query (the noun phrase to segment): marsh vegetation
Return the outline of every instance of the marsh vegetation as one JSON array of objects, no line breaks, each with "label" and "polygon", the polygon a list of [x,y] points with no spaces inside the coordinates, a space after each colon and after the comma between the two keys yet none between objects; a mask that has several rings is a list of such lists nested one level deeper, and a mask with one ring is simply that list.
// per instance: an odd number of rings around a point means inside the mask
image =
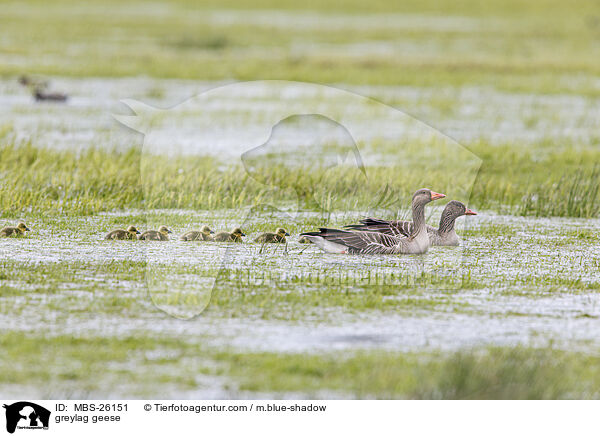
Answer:
[{"label": "marsh vegetation", "polygon": [[[0,239],[0,337],[4,359],[0,359],[0,393],[5,397],[89,398],[158,396],[176,398],[599,398],[600,293],[600,51],[598,7],[590,1],[560,2],[467,1],[439,6],[438,2],[338,2],[224,1],[151,3],[61,2],[7,2],[0,17],[0,227],[24,220],[32,231],[20,238]],[[482,163],[463,171],[456,153],[428,161],[426,175],[413,170],[416,156],[432,145],[418,130],[402,129],[372,116],[369,106],[351,109],[312,93],[292,93],[301,102],[354,112],[366,139],[356,144],[365,158],[365,174],[346,166],[302,165],[268,153],[259,160],[270,176],[262,179],[238,158],[245,150],[222,142],[224,120],[233,120],[235,128],[252,129],[264,113],[291,102],[260,90],[174,116],[174,128],[165,130],[166,146],[193,150],[153,162],[142,135],[116,122],[111,115],[132,115],[118,100],[131,97],[159,108],[170,108],[195,95],[233,81],[272,79],[320,82],[385,103],[451,137]],[[452,193],[455,185],[473,186],[461,199],[480,215],[461,220],[457,228],[464,242],[461,248],[435,247],[424,257],[330,257],[296,241],[300,231],[351,224],[370,212],[385,218],[405,218],[411,193],[421,186]],[[134,241],[102,241],[107,231],[133,224],[141,231],[167,223],[174,237],[159,245]],[[67,104],[39,103],[16,80],[22,73],[49,78],[56,89],[70,93]],[[240,226],[249,237],[238,245],[179,241],[178,236],[206,225],[217,232]],[[287,247],[250,243],[255,236],[282,226],[291,234]],[[214,139],[210,147],[197,147],[188,135],[197,125],[200,112]],[[291,122],[281,140],[292,145],[312,129]],[[208,305],[200,316],[182,320],[204,303],[193,291],[209,283]],[[436,224],[443,205],[428,209],[428,223]],[[325,144],[332,153],[345,150],[345,144],[331,140]]]}]

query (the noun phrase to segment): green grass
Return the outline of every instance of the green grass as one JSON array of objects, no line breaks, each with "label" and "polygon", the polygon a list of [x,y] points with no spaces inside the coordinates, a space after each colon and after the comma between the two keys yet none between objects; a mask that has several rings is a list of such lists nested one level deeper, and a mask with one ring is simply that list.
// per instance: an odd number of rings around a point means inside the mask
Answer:
[{"label": "green grass", "polygon": [[[593,230],[558,231],[553,227],[533,226],[525,233],[512,223],[498,224],[485,222],[466,232],[459,230],[470,244],[451,275],[439,274],[435,264],[418,269],[418,259],[410,257],[396,265],[395,260],[367,259],[357,267],[334,263],[315,269],[310,266],[324,261],[314,247],[291,243],[285,256],[283,246],[275,245],[263,247],[250,242],[258,233],[281,224],[281,216],[263,214],[249,221],[244,229],[251,237],[227,257],[213,259],[203,243],[187,243],[176,240],[180,234],[205,221],[218,231],[241,219],[237,211],[214,211],[195,216],[191,213],[158,212],[82,217],[54,217],[34,216],[29,224],[33,231],[24,238],[1,241],[8,251],[20,256],[0,260],[0,310],[9,313],[24,313],[28,310],[60,310],[63,306],[79,313],[137,316],[158,310],[151,304],[178,306],[179,302],[169,303],[176,295],[184,298],[188,289],[202,289],[200,277],[217,277],[207,311],[213,316],[232,317],[256,316],[263,319],[300,320],[314,315],[327,320],[331,309],[349,314],[358,314],[368,312],[425,314],[433,312],[487,313],[491,306],[480,307],[458,298],[461,292],[471,290],[492,290],[498,296],[525,296],[533,300],[560,294],[597,294],[600,285],[596,277],[599,261],[593,252],[597,239]],[[124,227],[131,223],[146,229],[145,220],[168,224],[174,231],[174,240],[160,246],[164,261],[146,257],[147,244],[135,241],[102,241],[104,233],[115,227]],[[294,241],[299,232],[320,225],[320,220],[308,218],[284,222]],[[43,245],[51,260],[39,261],[34,255],[29,261],[22,258],[36,244]],[[452,249],[435,247],[429,256],[430,261],[448,254]],[[354,216],[330,222],[335,228],[354,220]],[[514,258],[515,245],[532,254]],[[162,283],[167,283],[172,292],[161,293]],[[546,240],[543,245],[528,232]],[[199,304],[197,300],[181,303],[187,305]],[[560,262],[560,271],[553,267],[554,262]],[[547,249],[553,250],[555,256],[548,256]]]},{"label": "green grass", "polygon": [[[170,390],[176,389],[180,392],[192,391],[206,387],[202,375],[222,380],[222,388],[236,393],[268,392],[272,395],[291,394],[318,395],[322,392],[354,398],[457,399],[597,399],[600,393],[600,359],[596,356],[550,349],[518,348],[487,348],[451,353],[418,353],[370,352],[307,354],[246,353],[207,348],[186,341],[143,336],[110,337],[26,336],[3,333],[0,337],[5,347],[4,358],[0,363],[0,388],[17,384],[26,389],[34,388],[46,398],[75,398],[100,397],[110,392],[128,397],[161,394],[163,398],[171,397]],[[153,383],[146,383],[149,376]]]},{"label": "green grass", "polygon": [[[366,210],[375,207],[396,211],[405,208],[412,194],[411,187],[428,186],[442,192],[452,189],[457,180],[448,180],[444,162],[432,163],[425,176],[418,171],[406,171],[411,162],[402,162],[389,166],[369,166],[367,179],[358,171],[349,171],[345,168],[307,168],[264,164],[261,174],[266,178],[258,181],[249,176],[241,164],[224,165],[213,157],[173,158],[162,162],[159,167],[147,167],[148,162],[136,148],[123,152],[93,148],[82,152],[58,151],[37,148],[28,144],[17,144],[7,135],[0,139],[0,207],[6,216],[17,218],[29,214],[56,214],[65,213],[85,215],[117,209],[196,209],[209,210],[271,205],[289,205],[292,200],[289,189],[297,193],[301,208],[321,212]],[[523,150],[479,143],[469,148],[483,159],[470,199],[464,198],[473,208],[488,209],[524,215],[547,216],[598,217],[600,213],[600,194],[598,186],[600,152],[590,150],[583,153],[562,150],[555,152],[546,149],[544,144]],[[542,162],[535,153],[541,149],[546,151]],[[398,172],[404,174],[400,182],[397,177]]]},{"label": "green grass", "polygon": [[242,378],[241,388],[259,391],[302,391],[316,392],[323,390],[345,391],[359,398],[454,399],[546,399],[569,398],[597,398],[600,393],[600,378],[597,374],[600,364],[598,357],[558,351],[550,349],[495,348],[446,354],[384,353],[358,353],[344,358],[337,355],[311,356],[294,355],[248,354],[233,356],[233,373]]},{"label": "green grass", "polygon": [[[195,374],[206,371],[201,365],[189,367],[190,373],[181,373],[170,370],[169,364],[175,362],[182,352],[178,344],[155,337],[131,336],[123,338],[101,337],[88,338],[84,337],[60,336],[50,338],[7,334],[3,332],[4,358],[1,365],[4,371],[0,378],[0,386],[19,384],[24,387],[35,388],[40,397],[49,398],[86,398],[90,395],[99,396],[107,395],[111,392],[118,392],[124,396],[157,394],[152,385],[157,382],[165,389],[176,389],[183,390],[195,387]],[[172,357],[152,358],[152,351],[165,349],[173,351]],[[146,383],[150,379],[154,383]]]},{"label": "green grass", "polygon": [[[600,264],[593,251],[597,240],[591,230],[563,231],[531,219],[535,233],[569,242],[555,249],[560,266],[526,233],[517,230],[523,221],[489,225],[484,223],[464,237],[468,242],[458,286],[440,290],[440,278],[430,273],[414,277],[404,276],[402,266],[359,268],[324,262],[323,256],[300,252],[306,246],[290,245],[287,257],[270,247],[259,256],[259,244],[244,243],[243,249],[254,256],[236,258],[222,269],[201,250],[202,243],[169,242],[159,243],[166,261],[151,269],[151,278],[168,284],[174,293],[180,284],[220,273],[207,310],[200,315],[209,321],[189,326],[196,333],[181,335],[171,319],[154,305],[150,297],[162,297],[155,289],[148,289],[145,277],[150,263],[144,255],[145,243],[126,241],[102,241],[103,231],[130,223],[168,222],[179,235],[193,223],[209,222],[217,228],[238,219],[239,211],[209,211],[205,213],[135,212],[130,215],[54,216],[33,215],[32,233],[23,239],[1,240],[2,250],[16,256],[0,260],[0,314],[18,327],[7,327],[1,337],[7,359],[0,360],[0,392],[31,391],[42,397],[100,398],[109,394],[127,397],[173,396],[213,389],[203,377],[219,379],[232,397],[267,392],[287,398],[293,395],[370,398],[596,398],[598,393],[596,346],[577,343],[572,346],[585,349],[580,353],[571,351],[499,348],[467,350],[455,353],[429,352],[420,353],[370,352],[280,354],[276,352],[248,352],[225,346],[208,347],[211,335],[228,334],[228,326],[244,320],[283,328],[298,325],[326,326],[389,317],[409,317],[417,323],[441,317],[488,317],[526,325],[534,319],[545,321],[567,317],[574,322],[598,316],[592,305],[564,312],[552,303],[556,296],[569,301],[575,293],[593,301],[600,290],[597,274]],[[281,222],[277,214],[264,214],[247,224],[252,236]],[[314,218],[293,221],[293,233],[312,225]],[[39,261],[35,252],[40,245],[45,253],[62,258]],[[23,332],[23,320],[48,334]],[[514,246],[524,247],[522,255],[514,256]],[[148,325],[166,325],[160,334]],[[75,336],[65,335],[63,328],[77,330]],[[446,248],[440,246],[432,257],[441,255]],[[107,333],[122,324],[123,332]],[[506,303],[513,305],[508,312],[501,312]],[[188,256],[171,258],[173,252]],[[135,336],[128,328],[137,325]],[[172,306],[193,303],[177,301]],[[544,330],[539,339],[545,344]]]},{"label": "green grass", "polygon": [[[241,165],[227,165],[213,157],[171,159],[154,169],[137,148],[114,151],[105,143],[77,152],[38,148],[35,134],[29,142],[16,141],[10,124],[0,124],[0,225],[24,218],[34,231],[21,240],[1,240],[6,257],[0,260],[0,312],[9,325],[0,336],[4,358],[0,360],[0,392],[30,392],[49,398],[132,397],[199,395],[215,381],[232,396],[261,394],[364,398],[509,399],[598,398],[600,391],[598,348],[577,343],[585,352],[519,347],[467,349],[453,353],[364,351],[287,354],[207,347],[201,335],[161,335],[148,329],[148,322],[162,323],[167,316],[152,304],[146,280],[148,261],[139,254],[137,243],[102,242],[103,233],[132,223],[144,228],[161,221],[181,232],[201,219],[220,231],[243,219],[242,207],[256,207],[244,230],[251,235],[283,224],[292,234],[323,225],[343,225],[374,206],[389,218],[407,205],[414,186],[428,186],[443,193],[469,177],[447,180],[454,161],[431,162],[424,177],[408,170],[410,152],[426,145],[379,141],[360,145],[386,158],[386,166],[369,166],[367,182],[360,173],[314,167],[310,170],[276,165],[276,156],[265,160],[262,179],[251,179]],[[599,96],[600,54],[598,8],[593,0],[487,1],[305,1],[177,0],[172,2],[38,0],[3,2],[0,17],[0,76],[13,82],[21,74],[79,77],[143,76],[200,80],[249,80],[282,79],[345,85],[393,85],[453,90],[452,96],[436,94],[423,104],[447,117],[461,117],[453,100],[467,87],[480,87],[512,92],[582,96],[591,108]],[[522,226],[488,221],[462,234],[469,243],[460,273],[450,278],[456,286],[441,290],[440,277],[427,273],[413,278],[375,267],[365,270],[326,265],[310,275],[289,273],[289,258],[312,265],[302,247],[291,246],[288,258],[271,250],[221,270],[204,257],[154,268],[148,279],[185,287],[204,275],[219,276],[206,313],[217,331],[231,319],[244,317],[264,323],[304,323],[318,329],[322,323],[382,316],[482,316],[526,323],[535,318],[595,318],[594,299],[599,292],[596,230],[534,227],[533,220]],[[598,218],[600,214],[598,134],[588,125],[588,145],[545,138],[529,144],[475,142],[463,144],[483,161],[468,201],[472,209],[530,216]],[[318,214],[290,222],[267,205],[292,207],[293,190],[301,208]],[[563,313],[550,304],[555,296],[568,297],[583,295],[592,303]],[[107,334],[102,328],[113,323],[141,323],[139,334]],[[531,131],[554,114],[524,115],[521,121]],[[146,98],[162,99],[169,95],[166,81],[146,90]],[[99,324],[74,335],[63,334],[78,322]],[[320,17],[320,24],[304,28],[293,24],[303,17]],[[407,103],[381,91],[384,102],[404,108]],[[387,160],[401,146],[407,153],[398,163]],[[196,210],[201,217],[170,213],[169,209]],[[21,322],[35,323],[33,332],[24,332]],[[36,261],[39,253],[53,256],[52,260]],[[105,247],[122,248],[99,256]],[[98,214],[126,210],[121,216]],[[514,303],[505,313],[502,303]]]},{"label": "green grass", "polygon": [[[3,36],[0,49],[7,61],[0,64],[0,75],[11,76],[28,73],[68,76],[149,76],[209,80],[230,80],[285,79],[324,83],[383,84],[421,86],[445,86],[480,85],[515,91],[599,95],[593,79],[600,71],[600,51],[596,42],[600,31],[593,0],[580,0],[567,4],[552,0],[532,2],[494,0],[483,5],[473,0],[455,3],[430,0],[423,2],[393,2],[382,0],[367,5],[357,1],[301,2],[266,0],[250,3],[239,0],[222,2],[181,0],[174,2],[154,2],[149,6],[137,1],[118,2],[108,8],[100,1],[82,3],[72,1],[40,2],[5,2],[0,20]],[[326,23],[316,27],[276,25],[281,19],[261,16],[273,10],[286,14],[291,22],[297,12],[336,16],[365,17],[371,14],[405,14],[409,16],[396,20],[397,26],[384,25],[335,27]],[[389,45],[392,55],[383,56],[368,48],[358,55],[351,55],[347,46],[366,43]],[[237,12],[238,19],[231,22],[214,21],[209,14],[214,11]],[[266,20],[269,26],[254,21],[251,17]],[[569,76],[577,76],[578,80],[564,80]]]}]

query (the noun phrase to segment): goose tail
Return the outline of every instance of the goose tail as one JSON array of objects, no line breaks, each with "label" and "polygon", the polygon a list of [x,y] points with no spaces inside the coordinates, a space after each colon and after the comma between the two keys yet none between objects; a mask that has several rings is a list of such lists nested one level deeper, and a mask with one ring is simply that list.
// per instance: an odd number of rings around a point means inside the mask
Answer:
[{"label": "goose tail", "polygon": [[344,245],[333,242],[326,239],[320,235],[326,234],[328,229],[322,229],[317,232],[309,232],[301,233],[300,236],[306,237],[311,243],[315,244],[318,248],[327,253],[342,254],[348,253],[348,247]]}]

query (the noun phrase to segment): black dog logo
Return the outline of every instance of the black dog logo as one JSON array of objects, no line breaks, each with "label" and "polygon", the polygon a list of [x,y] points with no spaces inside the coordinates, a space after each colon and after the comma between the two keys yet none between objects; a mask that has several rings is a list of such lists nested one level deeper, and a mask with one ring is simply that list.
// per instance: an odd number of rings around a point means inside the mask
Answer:
[{"label": "black dog logo", "polygon": [[47,429],[49,424],[49,420],[51,412],[43,407],[31,402],[21,401],[23,402],[17,402],[10,405],[2,405],[6,410],[6,428],[9,434],[14,432],[18,425],[20,428],[40,428]]}]

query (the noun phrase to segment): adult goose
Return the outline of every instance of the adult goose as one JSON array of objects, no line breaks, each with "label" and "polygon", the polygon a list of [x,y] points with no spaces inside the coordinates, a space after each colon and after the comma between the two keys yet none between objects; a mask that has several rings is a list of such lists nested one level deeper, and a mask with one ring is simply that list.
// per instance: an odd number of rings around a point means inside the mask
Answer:
[{"label": "adult goose", "polygon": [[446,196],[427,189],[420,189],[414,193],[412,200],[412,211],[414,226],[413,232],[408,236],[394,236],[383,233],[367,231],[351,231],[321,228],[319,232],[306,232],[300,236],[305,236],[322,250],[328,253],[355,254],[419,254],[427,252],[430,243],[425,224],[424,206],[430,202]]},{"label": "adult goose", "polygon": [[35,89],[33,93],[34,99],[38,102],[43,101],[62,102],[66,102],[68,98],[67,94],[57,93],[53,93],[47,92],[41,89]]},{"label": "adult goose", "polygon": [[[439,229],[428,225],[426,227],[430,240],[432,246],[459,246],[460,240],[454,229],[455,220],[461,216],[470,215],[477,215],[477,213],[468,208],[462,203],[453,199],[447,204],[442,213],[439,224]],[[387,234],[394,236],[410,236],[414,226],[412,221],[391,221],[374,218],[366,218],[361,220],[361,224],[346,226],[346,229],[362,231],[369,231]]]}]

